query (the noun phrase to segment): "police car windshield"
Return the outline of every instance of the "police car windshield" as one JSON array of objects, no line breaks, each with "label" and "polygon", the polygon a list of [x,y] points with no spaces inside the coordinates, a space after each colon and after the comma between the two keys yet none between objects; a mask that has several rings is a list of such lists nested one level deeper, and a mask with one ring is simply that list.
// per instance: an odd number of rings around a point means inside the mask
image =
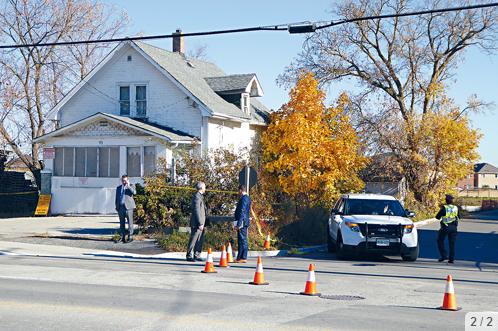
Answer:
[{"label": "police car windshield", "polygon": [[398,216],[405,217],[406,213],[404,209],[400,203],[396,200],[385,200],[363,199],[346,199],[344,207],[344,215],[379,215]]}]

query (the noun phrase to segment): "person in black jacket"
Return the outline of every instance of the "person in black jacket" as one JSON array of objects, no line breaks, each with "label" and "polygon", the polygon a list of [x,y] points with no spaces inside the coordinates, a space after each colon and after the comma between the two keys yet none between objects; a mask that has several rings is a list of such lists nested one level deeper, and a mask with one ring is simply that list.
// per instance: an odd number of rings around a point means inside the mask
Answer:
[{"label": "person in black jacket", "polygon": [[238,250],[237,259],[233,262],[240,263],[247,263],[248,245],[248,228],[250,225],[250,219],[251,201],[247,193],[246,185],[239,185],[239,192],[240,198],[237,204],[235,215],[235,221],[236,223],[235,228],[238,234]]},{"label": "person in black jacket", "polygon": [[[446,204],[441,207],[435,218],[440,220],[440,229],[438,233],[438,240],[437,238],[438,248],[441,256],[438,261],[442,262],[448,259],[448,263],[454,263],[455,253],[455,245],[457,234],[458,221],[460,218],[460,214],[459,210],[457,206],[453,204],[453,196],[449,195],[446,195]],[[449,258],[445,249],[445,239],[448,235],[449,249]]]}]

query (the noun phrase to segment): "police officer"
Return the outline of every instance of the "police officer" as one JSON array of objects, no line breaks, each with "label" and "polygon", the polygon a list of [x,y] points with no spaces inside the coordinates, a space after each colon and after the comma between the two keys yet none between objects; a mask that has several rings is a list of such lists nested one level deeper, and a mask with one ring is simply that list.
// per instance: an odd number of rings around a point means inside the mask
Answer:
[{"label": "police officer", "polygon": [[[439,262],[442,262],[448,259],[448,263],[454,263],[455,251],[455,243],[457,235],[457,231],[458,221],[460,217],[459,210],[457,206],[453,204],[453,196],[449,195],[446,195],[446,203],[439,211],[436,216],[436,219],[440,220],[440,225],[441,227],[438,233],[438,237],[437,241],[440,254]],[[449,257],[447,254],[445,248],[445,239],[448,235],[449,247]]]}]

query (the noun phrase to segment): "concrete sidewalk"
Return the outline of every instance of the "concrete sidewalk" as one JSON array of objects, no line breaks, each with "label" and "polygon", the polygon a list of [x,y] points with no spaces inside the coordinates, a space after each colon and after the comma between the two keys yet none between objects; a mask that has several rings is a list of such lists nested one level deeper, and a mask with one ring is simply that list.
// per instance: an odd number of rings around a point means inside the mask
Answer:
[{"label": "concrete sidewalk", "polygon": [[14,238],[34,236],[68,236],[91,237],[111,238],[114,233],[119,229],[119,220],[116,214],[107,216],[99,215],[79,215],[77,216],[36,217],[18,218],[14,218],[0,219],[0,240],[7,240],[10,238]]}]

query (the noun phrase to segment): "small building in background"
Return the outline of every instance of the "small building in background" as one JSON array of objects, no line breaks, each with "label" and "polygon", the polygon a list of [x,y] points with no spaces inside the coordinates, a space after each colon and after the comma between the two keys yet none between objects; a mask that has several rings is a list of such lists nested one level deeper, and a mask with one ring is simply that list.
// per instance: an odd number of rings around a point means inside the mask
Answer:
[{"label": "small building in background", "polygon": [[458,182],[457,187],[460,191],[465,190],[490,189],[494,190],[498,190],[498,168],[488,163],[479,163],[474,165],[474,173],[468,175],[462,179]]}]

